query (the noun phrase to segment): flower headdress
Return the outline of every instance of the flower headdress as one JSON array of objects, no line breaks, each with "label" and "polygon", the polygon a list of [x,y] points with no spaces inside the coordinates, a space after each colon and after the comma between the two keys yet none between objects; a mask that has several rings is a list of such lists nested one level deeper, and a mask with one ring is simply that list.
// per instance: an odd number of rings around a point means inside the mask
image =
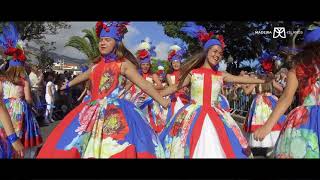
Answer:
[{"label": "flower headdress", "polygon": [[208,49],[212,46],[214,45],[218,45],[222,47],[223,49],[225,46],[224,39],[222,35],[216,35],[212,32],[210,32],[208,33],[206,29],[202,26],[197,25],[193,22],[187,22],[184,27],[181,28],[181,31],[185,33],[189,36],[193,38],[197,38],[202,45],[203,45],[204,49]]},{"label": "flower headdress", "polygon": [[23,66],[26,59],[23,48],[23,41],[19,39],[19,34],[16,27],[13,22],[8,23],[10,24],[4,26],[2,34],[0,36],[0,48],[1,46],[4,50],[4,53],[7,57],[7,59],[10,59],[9,64],[9,66]]}]

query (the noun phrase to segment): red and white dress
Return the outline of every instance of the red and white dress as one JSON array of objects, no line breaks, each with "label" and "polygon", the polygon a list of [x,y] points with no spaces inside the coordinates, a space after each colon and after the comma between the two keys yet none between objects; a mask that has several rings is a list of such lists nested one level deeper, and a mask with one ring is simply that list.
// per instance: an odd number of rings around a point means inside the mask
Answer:
[{"label": "red and white dress", "polygon": [[218,97],[223,84],[223,78],[221,72],[206,68],[199,68],[191,71],[191,103],[185,106],[178,111],[160,136],[160,139],[165,149],[165,154],[167,158],[246,158],[253,156],[246,140],[237,124],[231,116],[229,112],[226,111],[219,106]]},{"label": "red and white dress", "polygon": [[[169,111],[170,117],[177,113],[183,106],[189,103],[190,97],[189,97],[184,89],[180,89],[180,90],[175,93],[176,94],[171,95],[171,105],[169,109]],[[174,84],[178,84],[179,82],[180,72],[178,71],[174,71],[173,73],[169,74],[168,75],[173,85]]]}]

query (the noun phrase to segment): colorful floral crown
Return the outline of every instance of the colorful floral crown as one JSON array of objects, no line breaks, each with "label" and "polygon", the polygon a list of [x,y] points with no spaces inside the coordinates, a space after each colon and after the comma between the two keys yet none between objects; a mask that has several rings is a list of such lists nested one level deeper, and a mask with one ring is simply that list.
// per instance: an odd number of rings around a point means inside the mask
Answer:
[{"label": "colorful floral crown", "polygon": [[128,32],[127,27],[127,26],[129,23],[130,22],[122,21],[98,21],[96,24],[96,33],[97,37],[109,37],[113,38],[117,41],[121,41],[123,39],[124,35],[124,34]]},{"label": "colorful floral crown", "polygon": [[260,66],[258,69],[258,73],[260,74],[264,74],[272,72],[273,68],[274,68],[274,64],[275,62],[280,63],[277,61],[282,61],[282,59],[278,56],[277,56],[273,53],[269,53],[265,51],[264,50],[262,54],[259,58],[259,61],[261,65]]},{"label": "colorful floral crown", "polygon": [[10,59],[9,66],[22,66],[24,63],[26,59],[23,48],[23,43],[19,38],[19,34],[13,22],[8,23],[10,24],[4,26],[2,34],[0,36],[0,48],[1,46],[4,50],[4,54],[8,57],[6,58],[9,59]]},{"label": "colorful floral crown", "polygon": [[193,38],[197,38],[203,46],[205,49],[209,49],[210,47],[214,45],[218,45],[222,47],[223,48],[225,47],[224,38],[222,35],[215,35],[213,32],[209,32],[209,34],[206,29],[202,26],[197,25],[193,22],[187,22],[185,26],[181,28],[181,31],[185,33],[189,36]]},{"label": "colorful floral crown", "polygon": [[161,76],[165,75],[165,70],[163,66],[162,65],[158,65],[157,69],[157,73],[160,77]]},{"label": "colorful floral crown", "polygon": [[183,59],[183,55],[187,52],[187,48],[183,45],[178,46],[176,42],[174,45],[170,47],[170,49],[168,53],[168,60],[171,61],[180,61],[180,63]]},{"label": "colorful floral crown", "polygon": [[142,40],[140,44],[139,43],[139,48],[137,52],[136,53],[137,58],[140,60],[140,63],[150,63],[151,57],[155,57],[156,56],[155,47],[155,46],[150,45],[152,44],[151,42],[147,42],[143,40]]}]

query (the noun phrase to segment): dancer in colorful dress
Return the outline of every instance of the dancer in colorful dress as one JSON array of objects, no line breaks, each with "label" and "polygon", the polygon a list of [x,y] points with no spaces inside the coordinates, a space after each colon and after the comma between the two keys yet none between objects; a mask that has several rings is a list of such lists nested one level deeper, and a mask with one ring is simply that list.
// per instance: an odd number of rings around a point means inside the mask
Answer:
[{"label": "dancer in colorful dress", "polygon": [[[24,147],[21,142],[19,138],[16,134],[9,114],[4,104],[3,105],[3,101],[0,97],[0,159],[9,158],[20,158],[24,157]],[[1,78],[0,76],[0,81],[4,78]],[[7,143],[8,140],[10,144]],[[3,76],[4,75],[0,75],[1,76]]]},{"label": "dancer in colorful dress", "polygon": [[[32,99],[30,85],[29,81],[27,79],[27,74],[24,66],[26,58],[24,54],[22,41],[19,41],[19,35],[17,30],[14,24],[11,21],[9,24],[3,27],[3,34],[0,35],[0,46],[5,50],[4,52],[6,56],[11,56],[11,60],[9,62],[9,67],[6,71],[6,76],[4,80],[0,82],[0,95],[10,115],[13,126],[17,136],[21,139],[25,149],[25,158],[32,158],[34,157],[38,147],[42,142],[42,138],[40,134],[40,129],[38,124],[33,114],[31,109]],[[4,140],[8,137],[4,136],[5,137],[1,137],[3,145],[4,143],[7,148],[11,146],[10,140],[6,141]],[[15,156],[14,152],[6,152],[5,158],[14,158]]]},{"label": "dancer in colorful dress", "polygon": [[[181,64],[183,61],[183,57],[188,49],[183,45],[180,45],[176,44],[172,46],[171,45],[168,55],[168,59],[170,63],[172,69],[172,73],[168,74],[167,75],[167,81],[170,87],[171,86],[175,84],[179,84],[180,74],[180,70]],[[179,109],[180,109],[185,105],[189,103],[190,99],[190,98],[186,92],[186,87],[182,89],[181,89],[175,93],[170,96],[171,100],[171,104],[169,110],[169,115],[171,116],[166,119],[170,119],[173,115],[177,113]]]},{"label": "dancer in colorful dress", "polygon": [[135,58],[125,47],[122,41],[124,35],[127,31],[128,22],[104,21],[99,21],[96,25],[96,31],[97,35],[100,39],[99,44],[99,49],[101,54],[100,61],[90,69],[62,87],[62,90],[66,89],[79,83],[90,79],[92,87],[92,97],[90,101],[82,103],[68,114],[49,136],[46,142],[40,152],[38,158],[150,158],[163,157],[163,149],[156,134],[152,130],[142,112],[132,103],[124,99],[119,99],[118,96],[121,89],[119,88],[124,76],[165,107],[169,105],[169,101],[162,98],[152,85],[142,78],[138,73],[134,65]]},{"label": "dancer in colorful dress", "polygon": [[[277,103],[278,99],[273,93],[275,89],[279,91],[283,91],[281,85],[274,80],[271,82],[266,84],[262,84],[256,85],[256,89],[255,92],[258,92],[252,102],[248,115],[247,120],[244,125],[244,129],[248,134],[248,139],[249,145],[252,149],[255,148],[263,148],[265,151],[267,157],[270,157],[272,154],[273,148],[279,136],[280,131],[286,118],[284,115],[279,118],[277,122],[272,129],[272,132],[262,141],[255,141],[253,134],[255,130],[264,125],[267,120],[274,109]],[[261,65],[257,70],[261,79],[269,74],[272,74],[272,70],[274,69],[275,63],[274,59],[273,59],[271,54],[267,53],[263,53],[260,59]]]},{"label": "dancer in colorful dress", "polygon": [[218,102],[217,106],[223,109],[228,112],[231,112],[231,110],[229,102],[225,96],[221,93],[219,93],[218,96]]},{"label": "dancer in colorful dress", "polygon": [[[166,119],[168,110],[164,110],[159,103],[155,102],[152,98],[139,88],[135,87],[135,91],[136,92],[132,93],[131,100],[137,107],[139,107],[146,116],[149,123],[156,133],[161,133],[166,124]],[[155,89],[160,90],[165,89],[157,73],[151,73],[151,58],[156,56],[155,50],[154,52],[155,47],[151,45],[151,43],[144,41],[142,41],[139,46],[138,51],[136,52],[140,65],[139,71],[142,77],[154,86]]]},{"label": "dancer in colorful dress", "polygon": [[199,39],[203,44],[203,51],[195,55],[185,63],[182,68],[181,82],[177,85],[171,86],[161,92],[163,96],[174,93],[179,89],[186,86],[191,83],[191,104],[186,105],[178,111],[160,136],[162,142],[165,149],[166,157],[171,158],[242,158],[253,157],[247,142],[236,122],[232,118],[230,114],[217,106],[217,99],[222,87],[223,82],[252,83],[264,83],[265,80],[256,79],[248,77],[244,77],[234,76],[228,73],[217,71],[217,66],[223,55],[224,41],[222,35],[213,35],[213,32],[208,33],[204,27],[197,25],[193,22],[187,22],[181,30],[191,37]]},{"label": "dancer in colorful dress", "polygon": [[302,51],[293,57],[293,61],[295,64],[292,69],[289,70],[288,74],[286,87],[275,108],[265,124],[254,132],[254,137],[256,140],[263,141],[266,136],[270,133],[280,117],[285,113],[293,101],[296,91],[298,91],[298,95],[301,105],[292,110],[288,115],[285,123],[275,147],[275,158],[319,158],[320,153],[319,148],[320,145],[319,140],[320,100],[320,26],[304,36],[306,45],[303,47]]}]

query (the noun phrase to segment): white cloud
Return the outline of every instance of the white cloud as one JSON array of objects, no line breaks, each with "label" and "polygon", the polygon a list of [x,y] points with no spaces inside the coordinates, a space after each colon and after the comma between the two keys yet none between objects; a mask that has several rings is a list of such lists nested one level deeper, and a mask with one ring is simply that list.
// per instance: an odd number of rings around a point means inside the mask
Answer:
[{"label": "white cloud", "polygon": [[127,26],[128,32],[125,34],[123,39],[124,43],[130,42],[131,39],[140,34],[140,31],[132,25],[128,25],[130,26]]},{"label": "white cloud", "polygon": [[160,43],[156,45],[156,49],[155,50],[157,54],[157,57],[155,58],[158,58],[162,60],[166,60],[167,58],[168,53],[170,45],[171,44],[161,41]]},{"label": "white cloud", "polygon": [[123,41],[126,47],[133,53],[135,53],[137,51],[138,47],[140,41],[138,42],[133,41],[134,38],[135,40],[135,37],[139,35],[141,32],[131,24],[128,27],[128,33],[124,35],[124,37]]},{"label": "white cloud", "polygon": [[149,42],[151,42],[151,38],[150,37],[146,37],[144,40],[144,41]]},{"label": "white cloud", "polygon": [[[56,42],[55,44],[56,50],[53,52],[63,55],[74,58],[81,59],[86,59],[87,57],[76,49],[69,47],[64,47],[66,43],[71,36],[82,36],[85,34],[81,31],[84,29],[90,29],[94,27],[96,22],[91,21],[93,22],[66,22],[71,25],[70,29],[62,29],[58,30],[56,35],[45,35],[45,39],[43,39],[47,42]],[[28,42],[29,45],[35,47],[39,48],[39,46],[34,42]]]}]

